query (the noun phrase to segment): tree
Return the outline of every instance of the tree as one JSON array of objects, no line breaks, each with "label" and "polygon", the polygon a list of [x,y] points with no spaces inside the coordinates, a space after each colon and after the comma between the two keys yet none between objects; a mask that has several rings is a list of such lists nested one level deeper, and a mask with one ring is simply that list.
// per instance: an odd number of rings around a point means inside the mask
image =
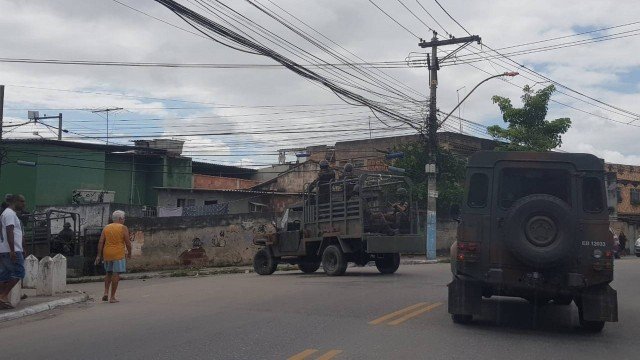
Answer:
[{"label": "tree", "polygon": [[[438,172],[436,176],[438,193],[437,208],[437,213],[448,215],[450,206],[454,204],[460,204],[462,200],[464,192],[462,184],[465,173],[466,160],[455,155],[446,149],[439,148],[435,158],[438,165]],[[397,150],[404,152],[404,158],[396,160],[394,166],[406,169],[406,174],[414,182],[415,188],[414,192],[419,200],[426,200],[427,196],[427,179],[425,171],[425,166],[428,158],[426,150],[423,143],[417,142],[400,146]]]},{"label": "tree", "polygon": [[497,148],[501,150],[520,151],[548,151],[560,146],[562,142],[561,135],[567,132],[571,125],[571,120],[567,118],[559,118],[551,121],[545,120],[548,109],[548,103],[552,94],[555,90],[555,86],[551,85],[535,92],[528,85],[523,88],[524,93],[522,97],[523,108],[515,108],[512,104],[510,99],[496,95],[492,97],[492,101],[498,105],[503,116],[503,120],[508,124],[508,128],[503,128],[498,125],[488,127],[488,132],[494,139],[508,142]]}]

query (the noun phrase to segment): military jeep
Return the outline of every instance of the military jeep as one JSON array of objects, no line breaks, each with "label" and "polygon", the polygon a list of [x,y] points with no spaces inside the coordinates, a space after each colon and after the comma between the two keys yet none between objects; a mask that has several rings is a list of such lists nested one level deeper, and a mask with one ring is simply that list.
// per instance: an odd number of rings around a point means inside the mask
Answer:
[{"label": "military jeep", "polygon": [[454,322],[467,323],[480,313],[481,298],[494,296],[522,297],[536,306],[549,303],[568,305],[573,301],[578,306],[580,325],[588,331],[601,331],[605,321],[617,322],[617,292],[608,285],[613,279],[613,239],[609,230],[609,220],[605,192],[603,160],[588,154],[513,152],[478,152],[471,157],[467,167],[465,200],[460,210],[457,238],[451,249],[452,282],[448,286],[448,309]]},{"label": "military jeep", "polygon": [[279,263],[296,264],[303,273],[312,273],[318,270],[321,264],[325,273],[330,276],[344,275],[350,261],[362,267],[373,261],[381,274],[395,273],[400,264],[400,253],[424,253],[426,246],[425,237],[417,234],[418,224],[416,205],[412,196],[412,185],[409,179],[399,176],[366,174],[359,177],[306,185],[302,203],[287,208],[275,233],[255,238],[254,244],[262,247],[254,257],[254,270],[261,275],[271,275]]}]

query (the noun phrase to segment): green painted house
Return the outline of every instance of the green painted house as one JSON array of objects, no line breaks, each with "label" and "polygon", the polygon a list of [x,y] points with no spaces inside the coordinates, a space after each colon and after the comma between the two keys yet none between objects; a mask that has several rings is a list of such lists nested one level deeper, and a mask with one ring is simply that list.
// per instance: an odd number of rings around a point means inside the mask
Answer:
[{"label": "green painted house", "polygon": [[0,173],[0,194],[13,193],[25,194],[29,209],[46,205],[66,205],[77,202],[78,191],[104,193],[114,197],[113,202],[121,204],[156,206],[158,197],[155,188],[166,187],[192,188],[192,163],[191,158],[181,156],[170,148],[166,149],[140,146],[146,144],[137,142],[135,146],[107,145],[88,143],[42,139],[5,139],[0,145],[0,154],[2,162]]}]

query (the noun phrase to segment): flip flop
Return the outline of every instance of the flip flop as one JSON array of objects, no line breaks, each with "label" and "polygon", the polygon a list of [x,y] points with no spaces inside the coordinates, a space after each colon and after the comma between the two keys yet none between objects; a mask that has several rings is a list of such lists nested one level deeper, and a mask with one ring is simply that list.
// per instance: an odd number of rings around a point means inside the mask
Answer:
[{"label": "flip flop", "polygon": [[117,303],[120,301],[116,299],[113,299],[108,302],[110,303]]},{"label": "flip flop", "polygon": [[102,301],[106,302],[109,301],[108,297],[109,296],[105,295],[102,297]]}]

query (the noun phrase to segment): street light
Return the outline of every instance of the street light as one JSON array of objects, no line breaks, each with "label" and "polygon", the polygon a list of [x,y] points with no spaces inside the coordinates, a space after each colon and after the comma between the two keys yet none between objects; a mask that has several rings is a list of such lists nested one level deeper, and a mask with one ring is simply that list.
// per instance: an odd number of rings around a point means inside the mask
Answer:
[{"label": "street light", "polygon": [[[458,114],[460,131],[461,135],[463,132],[463,128],[461,115],[460,108],[459,106],[458,110]],[[459,104],[460,102],[460,100],[459,91],[466,88],[466,86],[464,86],[456,90],[457,94],[457,100]]]},{"label": "street light", "polygon": [[454,108],[443,120],[438,123],[438,127],[441,127],[444,122],[452,115],[455,110],[459,108],[459,107],[477,88],[484,83],[494,78],[505,76],[513,77],[519,75],[519,73],[517,72],[505,72],[505,73],[494,75],[483,80],[474,87]]}]

